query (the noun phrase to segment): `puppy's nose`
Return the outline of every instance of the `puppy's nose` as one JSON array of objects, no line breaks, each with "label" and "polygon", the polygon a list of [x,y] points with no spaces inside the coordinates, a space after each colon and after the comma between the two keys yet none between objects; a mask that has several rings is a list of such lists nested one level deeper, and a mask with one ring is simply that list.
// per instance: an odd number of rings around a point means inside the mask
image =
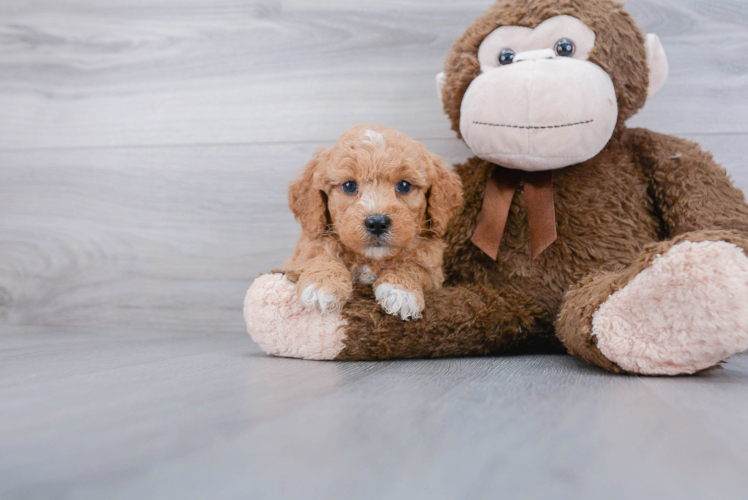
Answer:
[{"label": "puppy's nose", "polygon": [[385,215],[378,214],[376,215],[371,215],[366,218],[365,223],[368,232],[373,235],[378,236],[388,232],[391,221],[389,217]]}]

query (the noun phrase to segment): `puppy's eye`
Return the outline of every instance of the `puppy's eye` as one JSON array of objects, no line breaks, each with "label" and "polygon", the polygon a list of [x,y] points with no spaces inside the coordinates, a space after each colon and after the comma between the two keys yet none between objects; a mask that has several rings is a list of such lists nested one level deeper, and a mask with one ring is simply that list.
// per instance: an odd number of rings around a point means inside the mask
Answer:
[{"label": "puppy's eye", "polygon": [[410,192],[412,188],[411,184],[406,181],[401,181],[396,185],[396,190],[397,192],[402,194],[406,194]]},{"label": "puppy's eye", "polygon": [[555,47],[555,51],[558,56],[565,57],[571,57],[574,55],[576,48],[574,42],[568,39],[561,39],[556,43]]},{"label": "puppy's eye", "polygon": [[349,181],[342,184],[342,190],[347,194],[351,194],[349,195],[356,194],[358,190],[358,188],[357,183],[353,181]]}]

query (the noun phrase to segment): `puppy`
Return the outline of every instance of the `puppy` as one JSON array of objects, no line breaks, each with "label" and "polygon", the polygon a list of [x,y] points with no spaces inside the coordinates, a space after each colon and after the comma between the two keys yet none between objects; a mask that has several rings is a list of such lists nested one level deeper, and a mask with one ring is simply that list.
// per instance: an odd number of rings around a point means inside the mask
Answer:
[{"label": "puppy", "polygon": [[373,286],[376,299],[385,312],[404,319],[421,318],[424,307],[424,292],[440,288],[444,279],[442,269],[444,245],[442,240],[447,224],[461,206],[462,196],[460,179],[447,169],[442,159],[428,152],[423,145],[394,130],[380,126],[359,125],[345,132],[331,149],[319,149],[305,168],[300,178],[291,184],[289,191],[289,205],[302,229],[295,253],[287,262],[284,271],[298,275],[297,290],[302,306],[324,312],[340,310],[351,296],[353,281]]}]

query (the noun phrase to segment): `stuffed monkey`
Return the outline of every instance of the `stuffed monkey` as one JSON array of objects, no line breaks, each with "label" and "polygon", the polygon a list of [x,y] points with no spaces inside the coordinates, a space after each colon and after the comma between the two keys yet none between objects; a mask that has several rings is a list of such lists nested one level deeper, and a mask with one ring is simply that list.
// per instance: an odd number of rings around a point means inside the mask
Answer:
[{"label": "stuffed monkey", "polygon": [[621,4],[608,0],[500,0],[474,22],[454,45],[437,80],[444,107],[454,129],[476,156],[455,168],[464,186],[465,204],[446,231],[445,288],[427,294],[423,318],[405,322],[380,310],[369,287],[359,286],[342,311],[324,315],[301,308],[292,282],[279,273],[258,277],[246,296],[245,315],[253,339],[269,354],[311,359],[372,360],[396,358],[495,355],[513,352],[545,352],[563,350],[612,372],[660,375],[691,374],[711,369],[733,354],[748,349],[748,209],[741,191],[732,185],[723,169],[695,143],[642,129],[628,129],[625,124],[666,81],[668,67],[663,48],[654,34],[645,37]]}]

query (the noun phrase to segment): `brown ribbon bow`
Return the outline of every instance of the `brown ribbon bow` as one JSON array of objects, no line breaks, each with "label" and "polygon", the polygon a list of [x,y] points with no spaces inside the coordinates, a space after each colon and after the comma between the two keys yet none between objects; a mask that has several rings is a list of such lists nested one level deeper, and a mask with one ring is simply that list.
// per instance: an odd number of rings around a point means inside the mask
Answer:
[{"label": "brown ribbon bow", "polygon": [[512,170],[497,166],[487,184],[481,212],[478,217],[477,226],[471,240],[474,244],[494,260],[497,259],[500,245],[515,191],[523,180],[527,209],[527,220],[530,239],[531,256],[533,260],[557,239],[554,203],[553,184],[553,171],[527,172]]}]

